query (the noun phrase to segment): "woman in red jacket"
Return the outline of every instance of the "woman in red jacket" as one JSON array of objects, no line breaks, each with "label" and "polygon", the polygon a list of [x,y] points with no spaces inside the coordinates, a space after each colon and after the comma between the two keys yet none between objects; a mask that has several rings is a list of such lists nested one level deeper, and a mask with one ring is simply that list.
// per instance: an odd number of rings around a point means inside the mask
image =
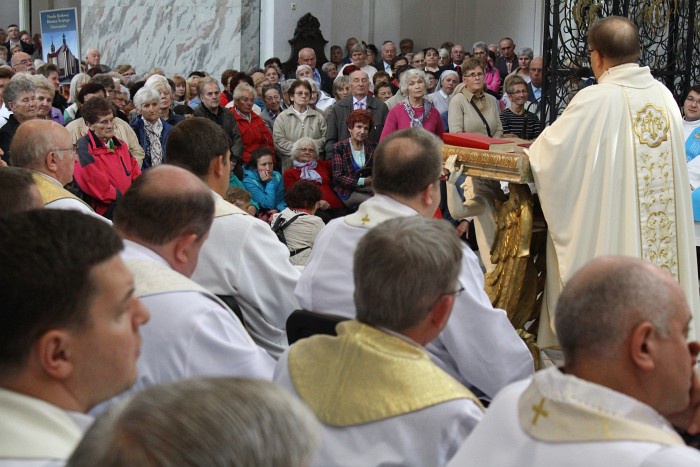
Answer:
[{"label": "woman in red jacket", "polygon": [[332,170],[330,161],[318,160],[318,151],[313,138],[307,137],[302,137],[293,144],[291,154],[293,163],[291,168],[287,169],[283,174],[284,184],[287,191],[299,180],[306,180],[318,184],[323,196],[316,214],[326,222],[333,218],[338,217],[347,213],[344,205],[333,190],[331,186],[331,176]]},{"label": "woman in red jacket", "polygon": [[244,163],[248,163],[252,152],[259,147],[266,147],[273,148],[274,145],[272,135],[261,117],[252,111],[256,94],[254,88],[246,83],[239,83],[233,91],[234,107],[231,109],[236,119],[236,122],[240,131],[244,148],[242,159]]}]

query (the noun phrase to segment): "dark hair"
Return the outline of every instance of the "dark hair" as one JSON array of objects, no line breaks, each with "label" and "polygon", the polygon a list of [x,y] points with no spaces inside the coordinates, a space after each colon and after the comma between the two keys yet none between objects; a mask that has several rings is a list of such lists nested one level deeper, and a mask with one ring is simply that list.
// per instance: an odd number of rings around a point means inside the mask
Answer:
[{"label": "dark hair", "polygon": [[312,93],[312,89],[310,83],[305,80],[301,80],[297,79],[290,85],[288,92],[290,99],[293,98],[295,91],[297,87],[302,86],[306,88],[309,92],[310,94]]},{"label": "dark hair", "polygon": [[14,213],[37,208],[35,198],[30,196],[30,190],[35,184],[31,171],[23,168],[15,167],[5,167],[0,170],[0,192],[3,196],[0,196],[0,218]]},{"label": "dark hair", "polygon": [[83,117],[85,122],[89,124],[94,124],[98,122],[100,118],[109,115],[115,115],[113,107],[110,101],[103,97],[96,97],[85,102],[81,109],[81,114]]},{"label": "dark hair", "polygon": [[694,93],[700,94],[700,84],[695,84],[690,87],[688,91],[685,95],[687,97],[691,91],[696,92]]},{"label": "dark hair", "polygon": [[179,115],[183,115],[194,114],[194,109],[193,109],[187,105],[183,104],[179,104],[174,107],[173,110],[174,113]]},{"label": "dark hair", "polygon": [[105,90],[110,89],[115,89],[115,83],[112,77],[104,72],[100,74],[96,75],[91,78],[90,82],[97,83],[101,84]]},{"label": "dark hair", "polygon": [[[84,99],[87,94],[94,94],[101,91],[103,93],[103,97],[106,96],[106,92],[104,86],[96,82],[89,82],[84,84],[77,96],[78,101],[81,105],[85,103],[85,99]],[[81,112],[82,115],[82,109]]]},{"label": "dark hair", "polygon": [[146,81],[142,79],[139,79],[139,80],[132,83],[129,87],[129,91],[130,99],[134,100],[133,99],[136,94],[139,90],[145,86]]},{"label": "dark hair", "polygon": [[299,180],[287,191],[286,196],[287,205],[291,208],[312,209],[322,198],[322,193],[318,185],[312,182],[304,180]]},{"label": "dark hair", "polygon": [[617,65],[625,63],[633,63],[639,61],[640,51],[640,46],[639,33],[637,27],[630,19],[620,16],[611,16],[594,21],[590,27],[587,38],[589,49],[598,51],[604,57],[610,60],[612,65]]},{"label": "dark hair", "polygon": [[394,132],[377,146],[375,152],[372,176],[373,186],[376,193],[396,194],[406,197],[413,197],[426,188],[429,184],[437,181],[440,176],[442,164],[441,152],[438,139],[431,133],[421,128],[412,128]]},{"label": "dark hair", "polygon": [[188,75],[188,79],[189,78],[193,76],[197,76],[201,78],[207,77],[207,75],[205,72],[201,71],[193,71]]},{"label": "dark hair", "polygon": [[11,78],[15,75],[11,68],[1,67],[0,68],[0,78],[4,79],[5,78]]},{"label": "dark hair", "polygon": [[385,78],[386,83],[390,82],[391,78],[389,74],[384,71],[377,71],[373,76],[372,80],[374,85],[376,86],[376,84],[379,78]]},{"label": "dark hair", "polygon": [[88,310],[95,288],[91,274],[93,267],[113,257],[124,247],[116,232],[105,223],[93,217],[71,210],[42,209],[23,212],[0,220],[0,280],[3,285],[0,291],[0,377],[7,377],[9,373],[21,368],[37,339],[50,329],[65,327],[80,327],[90,324]]},{"label": "dark hair", "polygon": [[365,124],[371,129],[373,125],[373,120],[372,116],[370,112],[364,109],[353,110],[348,116],[347,121],[347,128],[353,128],[356,123],[360,123]]},{"label": "dark hair", "polygon": [[403,72],[414,69],[411,65],[407,64],[407,65],[400,66],[398,69],[394,70],[394,77],[398,79]]},{"label": "dark hair", "polygon": [[[372,52],[375,56],[379,55],[379,52],[375,44],[368,44],[365,46],[367,50]],[[364,42],[363,43],[364,45]]]},{"label": "dark hair", "polygon": [[51,73],[55,72],[60,74],[58,68],[55,64],[51,63],[47,63],[37,68],[36,72],[48,78],[49,77]]},{"label": "dark hair", "polygon": [[232,69],[227,69],[222,73],[221,78],[221,84],[227,89],[228,85],[230,77],[238,73],[238,70]]},{"label": "dark hair", "polygon": [[433,51],[437,54],[439,54],[438,50],[436,48],[432,47],[428,47],[423,49],[423,53],[426,54],[430,51],[432,50]]},{"label": "dark hair", "polygon": [[166,157],[167,163],[178,165],[186,169],[201,178],[207,177],[212,160],[219,156],[226,156],[230,149],[229,142],[225,132],[221,127],[209,119],[201,117],[193,117],[179,123],[171,130],[166,143]]},{"label": "dark hair", "polygon": [[277,64],[280,68],[282,64],[280,59],[277,57],[271,57],[264,62],[264,66],[266,67],[272,64]]},{"label": "dark hair", "polygon": [[88,69],[86,73],[87,74],[92,78],[93,77],[99,74],[102,74],[103,72],[101,68],[99,67],[93,67],[89,69]]},{"label": "dark hair", "polygon": [[408,63],[409,63],[408,59],[403,55],[396,55],[392,61],[391,65],[391,69],[394,70],[395,68],[395,64],[402,60]]},{"label": "dark hair", "polygon": [[376,97],[379,93],[380,89],[384,88],[385,87],[391,89],[392,89],[392,87],[388,82],[382,81],[380,83],[375,86],[374,93]]},{"label": "dark hair", "polygon": [[257,170],[257,165],[260,158],[267,155],[272,156],[274,161],[274,151],[272,148],[265,146],[261,146],[252,151],[250,158],[246,166],[249,170],[253,170],[253,171]]},{"label": "dark hair", "polygon": [[243,72],[238,72],[231,75],[229,81],[230,86],[231,88],[230,92],[233,92],[233,89],[242,81],[247,83],[254,87],[254,83],[251,77],[247,74]]},{"label": "dark hair", "polygon": [[145,172],[135,180],[117,205],[114,215],[114,225],[121,233],[133,236],[151,245],[163,245],[180,236],[194,234],[199,238],[208,232],[213,221],[214,211],[214,202],[209,190],[166,190],[149,186],[149,180],[155,176],[160,176],[157,171],[150,170]]}]

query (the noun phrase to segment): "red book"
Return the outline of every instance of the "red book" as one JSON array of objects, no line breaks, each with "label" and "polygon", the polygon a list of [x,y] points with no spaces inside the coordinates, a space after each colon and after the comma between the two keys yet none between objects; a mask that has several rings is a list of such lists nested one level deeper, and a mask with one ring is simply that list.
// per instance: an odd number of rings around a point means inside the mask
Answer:
[{"label": "red book", "polygon": [[488,136],[472,133],[462,132],[460,133],[443,133],[443,142],[446,144],[462,147],[490,150],[504,152],[515,152],[515,144],[509,140],[493,138]]}]

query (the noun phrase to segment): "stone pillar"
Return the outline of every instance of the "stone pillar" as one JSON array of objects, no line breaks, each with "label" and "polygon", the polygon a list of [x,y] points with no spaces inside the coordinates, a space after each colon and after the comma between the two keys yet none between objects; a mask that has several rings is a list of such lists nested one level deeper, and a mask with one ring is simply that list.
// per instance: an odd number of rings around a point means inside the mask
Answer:
[{"label": "stone pillar", "polygon": [[225,69],[231,68],[246,71],[259,63],[259,34],[260,0],[136,0],[128,2],[121,0],[82,0],[80,10],[81,32],[81,56],[90,46],[99,49],[102,54],[102,62],[112,67],[127,63],[135,67],[139,75],[145,73],[152,67],[161,67],[168,75],[179,74],[185,75],[194,70],[205,70],[217,79]]}]

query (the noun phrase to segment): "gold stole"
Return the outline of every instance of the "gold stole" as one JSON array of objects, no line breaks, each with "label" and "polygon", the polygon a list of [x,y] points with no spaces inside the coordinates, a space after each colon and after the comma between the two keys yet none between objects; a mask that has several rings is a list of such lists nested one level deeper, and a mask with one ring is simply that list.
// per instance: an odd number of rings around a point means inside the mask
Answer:
[{"label": "gold stole", "polygon": [[8,390],[0,389],[0,435],[0,458],[37,459],[47,459],[66,460],[82,437],[82,431],[64,410],[47,402]]},{"label": "gold stole", "polygon": [[619,416],[576,400],[562,402],[545,397],[538,388],[535,377],[520,397],[518,404],[519,422],[524,431],[537,440],[547,442],[592,442],[615,441],[637,441],[657,443],[665,446],[686,445],[676,432],[666,431],[651,425]]},{"label": "gold stole", "polygon": [[387,220],[407,215],[402,213],[397,212],[391,207],[386,206],[378,201],[374,197],[360,204],[356,212],[344,217],[344,222],[350,226],[370,229]]},{"label": "gold stole", "polygon": [[[684,194],[688,193],[688,187],[677,187],[674,175],[674,160],[673,145],[670,139],[670,121],[665,108],[663,97],[658,88],[639,90],[623,87],[634,132],[634,158],[636,165],[638,199],[637,203],[640,222],[641,250],[641,257],[666,270],[678,281],[679,276],[675,194],[679,192]],[[650,100],[661,104],[656,107]]]},{"label": "gold stole", "polygon": [[417,411],[441,403],[458,399],[470,399],[480,407],[480,402],[471,392],[433,363],[421,347],[383,331],[356,321],[345,321],[337,325],[338,337],[320,335],[297,342],[291,349],[288,356],[288,362],[290,377],[298,394],[307,403],[322,422],[331,426],[344,427],[377,421]]},{"label": "gold stole", "polygon": [[49,177],[36,172],[32,172],[32,176],[37,187],[41,195],[44,205],[62,199],[72,199],[82,202],[86,207],[90,207],[85,202],[57,184],[47,179]]}]

